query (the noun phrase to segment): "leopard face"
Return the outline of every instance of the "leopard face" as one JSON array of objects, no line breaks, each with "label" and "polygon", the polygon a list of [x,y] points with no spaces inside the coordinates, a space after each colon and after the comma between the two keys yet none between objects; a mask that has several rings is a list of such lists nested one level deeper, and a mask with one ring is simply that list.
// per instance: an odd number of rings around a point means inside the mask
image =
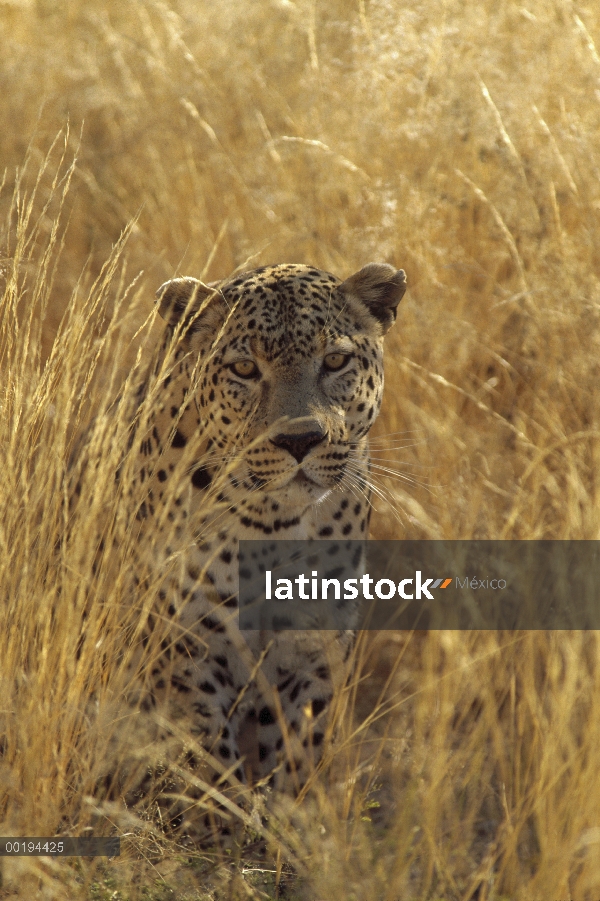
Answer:
[{"label": "leopard face", "polygon": [[383,336],[395,318],[395,308],[405,290],[405,273],[381,264],[371,264],[344,282],[332,275],[302,265],[280,265],[247,272],[215,285],[204,285],[193,278],[175,279],[159,288],[159,309],[171,328],[179,328],[185,352],[182,368],[189,378],[191,366],[201,359],[201,374],[194,394],[178,424],[177,441],[184,443],[202,422],[207,437],[208,463],[202,476],[208,481],[214,472],[209,460],[237,459],[230,476],[232,487],[274,502],[293,512],[318,503],[349,478],[353,462],[361,458],[365,438],[380,409],[383,387]]}]

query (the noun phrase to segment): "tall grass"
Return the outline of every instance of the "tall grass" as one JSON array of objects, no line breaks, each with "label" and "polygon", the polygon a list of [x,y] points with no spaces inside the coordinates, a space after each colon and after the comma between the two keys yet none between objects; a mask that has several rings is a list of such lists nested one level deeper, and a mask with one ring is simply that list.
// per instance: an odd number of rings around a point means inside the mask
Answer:
[{"label": "tall grass", "polygon": [[[176,273],[219,279],[239,267],[286,261],[311,263],[345,277],[372,259],[405,267],[410,285],[387,345],[385,402],[373,442],[377,488],[374,538],[598,538],[598,490],[599,261],[600,14],[595,6],[537,0],[522,4],[313,0],[223,3],[74,1],[65,8],[40,0],[1,6],[3,49],[0,152],[6,171],[0,202],[2,229],[0,598],[0,832],[9,835],[129,831],[120,860],[3,859],[0,897],[75,899],[207,898],[501,899],[596,898],[600,889],[600,680],[596,633],[445,633],[363,636],[357,647],[354,681],[339,700],[338,733],[324,771],[301,806],[269,813],[269,852],[258,861],[253,847],[211,863],[209,853],[184,851],[143,818],[145,808],[102,795],[102,779],[131,749],[120,726],[133,714],[125,704],[123,636],[134,636],[149,598],[128,607],[124,586],[132,531],[120,519],[114,473],[126,444],[127,423],[106,410],[143,367],[160,327],[151,318],[153,291]],[[96,416],[87,443],[104,451],[84,502],[69,509],[65,466],[82,428]],[[97,558],[98,529],[122,530],[116,558]]]}]

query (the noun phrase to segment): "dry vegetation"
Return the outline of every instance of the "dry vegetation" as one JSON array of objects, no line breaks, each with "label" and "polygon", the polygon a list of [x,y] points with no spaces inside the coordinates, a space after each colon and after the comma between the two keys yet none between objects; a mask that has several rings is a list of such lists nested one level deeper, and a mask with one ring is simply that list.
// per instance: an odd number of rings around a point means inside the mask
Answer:
[{"label": "dry vegetation", "polygon": [[[102,800],[97,780],[120,750],[109,739],[123,689],[117,652],[123,628],[135,629],[141,610],[122,611],[120,575],[127,570],[127,532],[117,561],[92,575],[94,535],[118,508],[113,477],[127,425],[102,416],[155,332],[149,317],[155,288],[176,273],[218,278],[240,267],[283,261],[311,263],[344,277],[372,259],[405,267],[410,284],[387,348],[387,394],[377,433],[378,487],[373,535],[388,538],[598,538],[600,282],[600,12],[596,4],[549,0],[466,3],[392,0],[137,0],[7,1],[0,5],[2,47],[0,150],[6,173],[0,204],[3,225],[1,367],[0,834],[130,833],[119,860],[2,859],[0,897],[117,901],[192,899],[517,899],[592,901],[600,896],[600,665],[596,633],[374,635],[357,647],[357,679],[329,766],[300,810],[270,822],[269,853],[211,860],[209,852],[186,853],[141,820],[144,811]],[[67,526],[64,468],[75,434],[92,413],[99,414],[91,438],[108,450],[86,505],[70,518],[72,541],[56,544]],[[91,715],[92,695],[103,716]]]}]

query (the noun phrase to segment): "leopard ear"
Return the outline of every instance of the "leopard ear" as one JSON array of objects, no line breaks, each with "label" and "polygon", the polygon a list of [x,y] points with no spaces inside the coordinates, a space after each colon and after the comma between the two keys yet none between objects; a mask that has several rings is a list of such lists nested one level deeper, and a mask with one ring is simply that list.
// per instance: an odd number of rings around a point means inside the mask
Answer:
[{"label": "leopard ear", "polygon": [[407,286],[405,270],[396,270],[391,265],[383,263],[369,263],[342,283],[340,287],[344,292],[357,298],[366,306],[369,312],[381,323],[384,335],[396,319],[396,309],[404,294]]},{"label": "leopard ear", "polygon": [[163,284],[156,293],[159,314],[170,326],[175,327],[184,319],[185,323],[184,329],[188,332],[193,332],[199,329],[199,320],[210,299],[217,294],[217,285],[207,285],[192,277],[182,277],[173,279]]}]

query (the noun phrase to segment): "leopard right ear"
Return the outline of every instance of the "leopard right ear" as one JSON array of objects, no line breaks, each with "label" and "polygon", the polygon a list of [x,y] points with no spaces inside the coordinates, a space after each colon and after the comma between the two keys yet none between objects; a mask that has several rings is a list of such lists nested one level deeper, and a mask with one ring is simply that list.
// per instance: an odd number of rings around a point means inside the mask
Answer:
[{"label": "leopard right ear", "polygon": [[184,319],[184,328],[186,332],[193,332],[199,330],[200,326],[199,321],[204,310],[208,305],[211,299],[218,294],[218,284],[208,285],[192,277],[182,277],[173,279],[163,284],[156,293],[159,314],[170,326],[175,327]]},{"label": "leopard right ear", "polygon": [[403,269],[397,270],[387,263],[369,263],[341,284],[340,288],[346,293],[358,298],[381,325],[384,335],[396,320],[396,309],[406,290],[407,284],[406,274]]}]

